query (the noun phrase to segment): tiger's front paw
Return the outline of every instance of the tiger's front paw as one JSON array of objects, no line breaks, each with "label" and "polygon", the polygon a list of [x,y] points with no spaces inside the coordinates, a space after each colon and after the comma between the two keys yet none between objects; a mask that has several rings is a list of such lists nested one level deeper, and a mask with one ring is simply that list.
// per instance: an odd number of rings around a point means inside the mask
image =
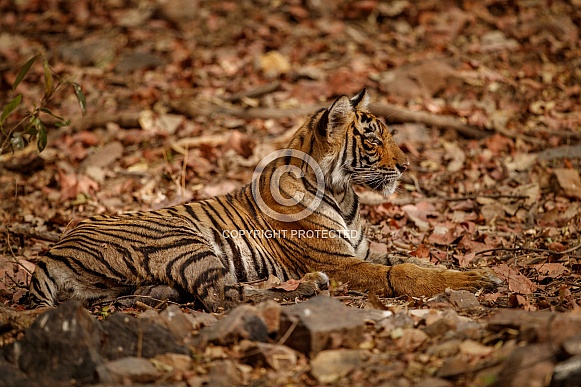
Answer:
[{"label": "tiger's front paw", "polygon": [[493,271],[487,268],[483,268],[481,269],[476,269],[464,272],[449,271],[445,272],[448,276],[447,281],[450,285],[448,287],[456,290],[463,289],[474,291],[481,289],[493,289],[504,282],[497,277],[496,277]]},{"label": "tiger's front paw", "polygon": [[405,263],[391,268],[388,275],[388,282],[394,295],[398,296],[402,295],[415,296],[432,296],[441,293],[448,288],[457,290],[464,289],[472,291],[484,288],[492,288],[502,282],[488,269],[479,269],[462,272],[436,268],[432,269],[420,267],[413,264]]}]

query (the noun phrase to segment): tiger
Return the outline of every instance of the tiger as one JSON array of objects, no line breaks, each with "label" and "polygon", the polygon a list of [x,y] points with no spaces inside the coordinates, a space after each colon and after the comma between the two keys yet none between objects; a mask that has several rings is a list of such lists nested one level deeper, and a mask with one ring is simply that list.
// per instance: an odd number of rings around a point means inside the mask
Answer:
[{"label": "tiger", "polygon": [[359,199],[353,186],[362,186],[387,196],[395,192],[398,181],[409,166],[408,158],[395,142],[386,124],[369,111],[369,92],[364,89],[354,97],[340,96],[330,106],[314,112],[296,132],[286,148],[257,168],[251,183],[229,194],[154,211],[146,211],[116,215],[98,215],[81,222],[47,251],[37,264],[31,280],[29,295],[33,306],[54,306],[66,300],[77,300],[89,305],[112,301],[124,295],[148,293],[141,290],[159,286],[199,304],[208,311],[219,311],[244,302],[250,293],[258,297],[280,297],[281,293],[266,289],[249,291],[245,284],[274,276],[283,281],[298,280],[312,295],[328,287],[330,282],[347,285],[351,289],[387,297],[408,296],[434,296],[448,288],[472,290],[494,286],[497,280],[487,268],[467,271],[448,270],[413,257],[404,259],[370,249],[361,220]]}]

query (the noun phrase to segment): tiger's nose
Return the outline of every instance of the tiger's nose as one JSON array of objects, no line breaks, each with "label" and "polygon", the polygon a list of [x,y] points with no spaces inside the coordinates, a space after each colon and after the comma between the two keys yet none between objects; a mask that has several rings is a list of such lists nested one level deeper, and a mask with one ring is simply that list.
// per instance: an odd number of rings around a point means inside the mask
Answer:
[{"label": "tiger's nose", "polygon": [[404,173],[407,169],[409,165],[409,161],[405,161],[407,162],[401,163],[396,164],[397,169],[401,172],[399,173]]}]

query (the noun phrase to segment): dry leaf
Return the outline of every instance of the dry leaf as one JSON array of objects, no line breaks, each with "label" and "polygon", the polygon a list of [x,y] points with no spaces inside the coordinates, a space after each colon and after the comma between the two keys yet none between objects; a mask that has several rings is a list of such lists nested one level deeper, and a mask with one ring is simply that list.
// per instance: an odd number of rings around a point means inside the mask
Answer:
[{"label": "dry leaf", "polygon": [[[553,171],[552,181],[557,183],[559,187],[563,190],[566,196],[581,199],[581,179],[578,171],[571,169],[562,168],[558,168]],[[555,184],[553,184],[553,188],[555,188]]]},{"label": "dry leaf", "polygon": [[284,290],[289,292],[292,291],[296,290],[298,287],[302,282],[301,280],[290,279],[277,286],[274,286],[273,289],[279,289]]},{"label": "dry leaf", "polygon": [[507,282],[509,290],[516,293],[525,294],[531,294],[537,290],[537,286],[533,283],[527,278],[519,272],[504,263],[500,264],[500,265],[493,267],[493,271],[503,280]]}]

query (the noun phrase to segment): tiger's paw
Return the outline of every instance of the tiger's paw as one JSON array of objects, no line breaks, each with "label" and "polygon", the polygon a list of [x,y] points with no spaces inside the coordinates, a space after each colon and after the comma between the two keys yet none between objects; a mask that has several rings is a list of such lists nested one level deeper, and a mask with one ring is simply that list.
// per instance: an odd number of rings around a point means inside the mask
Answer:
[{"label": "tiger's paw", "polygon": [[175,288],[165,285],[147,285],[136,288],[132,295],[119,297],[116,301],[116,303],[126,308],[131,307],[135,307],[138,302],[140,302],[151,307],[155,307],[166,302],[170,302],[179,303],[183,301],[180,293]]},{"label": "tiger's paw", "polygon": [[256,303],[271,299],[277,301],[287,301],[304,298],[309,298],[318,294],[322,291],[328,289],[330,283],[329,278],[325,273],[319,272],[305,274],[300,280],[290,280],[270,289],[257,289],[250,286],[244,286],[243,291],[243,298],[245,302],[249,302]]},{"label": "tiger's paw", "polygon": [[463,272],[459,272],[450,270],[443,272],[447,277],[445,281],[448,285],[447,287],[456,290],[464,289],[466,290],[475,291],[481,289],[493,289],[504,282],[497,277],[496,277],[493,271],[484,267],[483,269],[476,269]]},{"label": "tiger's paw", "polygon": [[433,296],[443,292],[448,288],[458,290],[463,289],[473,291],[480,289],[484,289],[493,288],[502,282],[488,269],[478,269],[462,272],[437,268],[433,269],[420,267],[413,264],[406,263],[392,267],[388,275],[388,282],[392,292],[397,296],[403,295],[414,296]]}]

